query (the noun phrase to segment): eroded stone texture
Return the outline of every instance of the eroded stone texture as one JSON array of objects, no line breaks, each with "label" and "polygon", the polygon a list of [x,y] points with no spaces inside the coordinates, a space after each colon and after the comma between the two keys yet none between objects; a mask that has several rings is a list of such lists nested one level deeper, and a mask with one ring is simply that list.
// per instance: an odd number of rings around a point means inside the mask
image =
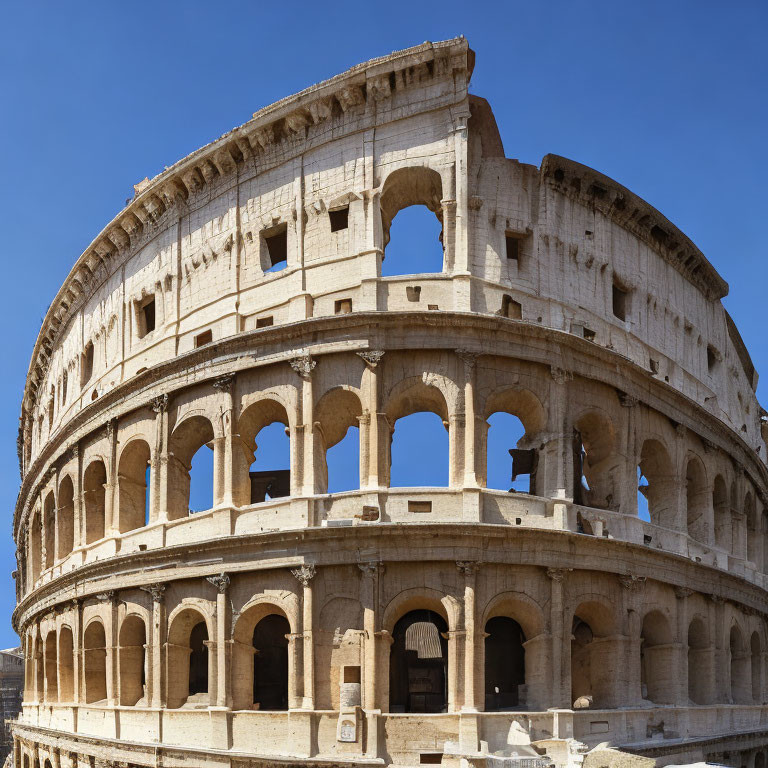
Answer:
[{"label": "eroded stone texture", "polygon": [[[753,364],[720,301],[728,287],[689,239],[649,205],[599,172],[550,154],[539,168],[507,159],[488,103],[466,92],[475,56],[462,38],[383,56],[262,110],[250,121],[137,187],[135,197],[78,260],[46,315],[30,364],[19,437],[22,484],[13,522],[18,558],[16,613],[26,661],[25,707],[14,728],[16,764],[25,768],[116,766],[397,765],[488,765],[545,755],[559,766],[632,762],[635,753],[665,762],[706,757],[763,768],[766,743],[766,456]],[[436,412],[449,432],[449,487],[389,488],[390,444],[396,420],[416,411]],[[380,277],[392,220],[404,206],[425,205],[442,222],[443,273]],[[487,489],[487,418],[500,412],[516,415],[526,428],[514,461],[531,476],[531,495]],[[360,429],[359,490],[328,495],[326,454],[354,425]],[[278,421],[290,437],[290,470],[250,474],[258,432]],[[213,507],[191,513],[189,463],[201,445],[214,451]],[[638,476],[651,518],[638,517]],[[585,752],[603,742],[621,751]]]}]

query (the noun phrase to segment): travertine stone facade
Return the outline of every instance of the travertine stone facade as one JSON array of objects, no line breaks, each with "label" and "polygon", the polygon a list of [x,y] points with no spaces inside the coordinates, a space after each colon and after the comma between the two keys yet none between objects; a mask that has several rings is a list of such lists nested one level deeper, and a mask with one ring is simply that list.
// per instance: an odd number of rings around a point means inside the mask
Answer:
[{"label": "travertine stone facade", "polygon": [[[485,765],[489,757],[545,755],[559,765],[605,764],[585,752],[601,743],[667,761],[706,757],[763,768],[768,735],[766,635],[768,472],[754,367],[721,301],[728,287],[694,245],[663,216],[619,184],[575,162],[549,155],[539,168],[506,159],[489,105],[467,91],[475,56],[462,38],[378,58],[258,112],[250,121],[137,187],[134,198],[76,262],[45,318],[30,364],[19,437],[22,484],[13,522],[18,558],[16,622],[27,666],[23,713],[14,727],[16,764],[28,768],[104,766],[405,765]],[[438,414],[449,436],[449,487],[389,488],[390,444],[396,420],[420,410]],[[443,272],[381,277],[392,218],[410,205],[426,205],[442,222]],[[486,489],[487,418],[500,411],[520,417],[526,434],[517,447],[533,471],[531,495]],[[328,494],[326,455],[352,425],[360,427],[359,490]],[[290,437],[290,472],[266,478],[249,474],[259,430],[278,421]],[[213,449],[213,508],[189,513],[190,459],[203,444]],[[651,520],[637,515],[640,474]]]}]

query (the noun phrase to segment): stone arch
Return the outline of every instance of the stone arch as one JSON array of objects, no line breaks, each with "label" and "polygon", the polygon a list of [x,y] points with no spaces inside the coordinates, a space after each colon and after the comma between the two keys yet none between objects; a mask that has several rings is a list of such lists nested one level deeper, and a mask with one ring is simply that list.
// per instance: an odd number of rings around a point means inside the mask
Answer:
[{"label": "stone arch", "polygon": [[534,706],[529,699],[528,692],[533,688],[533,700],[538,700],[538,687],[545,688],[546,679],[537,680],[546,669],[546,644],[534,641],[537,637],[541,640],[540,629],[543,624],[543,617],[538,606],[529,599],[514,593],[508,593],[495,597],[482,623],[486,637],[483,646],[483,666],[485,673],[485,711],[491,711],[530,706]]},{"label": "stone arch", "polygon": [[118,531],[123,533],[143,527],[146,522],[147,498],[148,489],[147,484],[147,469],[151,460],[151,453],[149,445],[143,438],[132,438],[123,448],[118,459]]},{"label": "stone arch", "polygon": [[752,703],[751,679],[750,670],[750,655],[745,643],[743,633],[737,624],[733,622],[729,634],[731,701],[738,704]]},{"label": "stone arch", "polygon": [[626,689],[627,679],[622,680],[620,672],[627,666],[621,662],[623,645],[617,638],[617,618],[615,609],[601,596],[591,596],[583,599],[572,613],[571,650],[571,696],[574,703],[581,701],[579,707],[585,702],[596,708],[606,708],[615,706],[618,699],[617,691]]},{"label": "stone arch", "polygon": [[660,610],[653,610],[645,614],[642,622],[640,651],[641,657],[641,684],[644,690],[643,698],[657,704],[672,704],[675,700],[677,676],[677,646],[674,644],[669,622],[666,616]]},{"label": "stone arch", "polygon": [[714,520],[714,526],[715,542],[716,546],[726,551],[731,551],[731,530],[732,526],[731,521],[729,496],[726,482],[722,475],[718,474],[714,479],[712,497]]},{"label": "stone arch", "polygon": [[591,408],[574,420],[574,485],[574,500],[578,503],[603,509],[617,509],[620,501],[616,476],[620,463],[616,450],[616,441],[615,430],[611,419],[606,413]]},{"label": "stone arch", "polygon": [[695,616],[689,623],[687,634],[688,697],[691,702],[699,705],[712,703],[712,692],[714,688],[714,660],[706,621],[701,616]]},{"label": "stone arch", "polygon": [[[284,636],[296,632],[295,624],[291,624],[291,615],[281,601],[274,601],[264,596],[260,596],[241,611],[234,628],[232,691],[234,710],[252,709],[255,703],[261,704],[260,698],[265,697],[265,708],[270,707],[277,710],[287,709],[289,705],[289,682],[298,673],[293,667],[293,657],[288,652],[288,639]],[[264,661],[255,659],[262,650],[266,651]],[[263,649],[258,647],[255,643],[265,641],[268,645]],[[276,620],[267,621],[272,616],[282,619],[284,624]]]},{"label": "stone arch", "polygon": [[105,537],[105,519],[107,472],[105,463],[100,457],[90,462],[85,470],[83,482],[83,496],[85,519],[85,544],[91,544]]},{"label": "stone arch", "polygon": [[709,539],[709,510],[710,492],[707,482],[706,470],[700,458],[694,454],[689,454],[686,463],[686,521],[688,536],[705,544]]},{"label": "stone arch", "polygon": [[46,633],[44,645],[45,694],[45,702],[51,704],[59,702],[58,689],[58,659],[57,634],[55,629],[51,629]]},{"label": "stone arch", "polygon": [[[348,387],[340,386],[331,389],[322,395],[314,409],[316,449],[315,454],[315,488],[320,494],[328,491],[328,474],[327,451],[343,440],[350,428],[357,428],[362,414],[362,406],[358,392]],[[363,477],[363,469],[360,465],[361,456],[358,454],[359,477]]]},{"label": "stone arch", "polygon": [[676,498],[675,489],[677,480],[670,454],[666,446],[661,440],[654,438],[648,438],[642,444],[639,465],[640,474],[647,480],[647,485],[639,487],[648,502],[648,508],[651,522],[662,527],[673,529],[676,527]]},{"label": "stone arch", "polygon": [[106,636],[103,622],[98,618],[94,618],[86,625],[83,637],[83,646],[85,697],[85,703],[93,703],[105,700],[107,696],[106,679]]},{"label": "stone arch", "polygon": [[60,627],[58,638],[58,652],[59,688],[58,693],[60,702],[74,702],[74,642],[72,629],[66,623]]},{"label": "stone arch", "polygon": [[133,706],[140,703],[146,696],[146,650],[147,638],[146,625],[143,617],[135,613],[130,613],[122,619],[118,636],[119,658],[119,697],[121,706]]},{"label": "stone arch", "polygon": [[[168,519],[173,520],[188,517],[190,510],[190,489],[193,458],[199,449],[206,447],[216,451],[216,447],[214,425],[208,417],[197,412],[185,416],[175,427],[169,439],[168,481],[169,485],[168,500]],[[217,501],[216,488],[213,492],[213,504]],[[215,479],[211,477],[212,485]]]},{"label": "stone arch", "polygon": [[169,618],[168,624],[167,667],[174,672],[167,676],[167,692],[166,699],[168,708],[179,708],[183,706],[206,706],[210,703],[211,681],[211,666],[208,651],[209,639],[212,635],[208,625],[208,616],[198,608],[184,603],[174,610]]},{"label": "stone arch", "polygon": [[[269,493],[270,498],[291,495],[294,491],[295,478],[292,465],[294,448],[291,429],[290,410],[280,397],[273,392],[250,403],[242,412],[238,420],[238,430],[240,437],[240,444],[232,459],[236,464],[236,482],[233,491],[235,503],[242,506],[264,500],[265,493]],[[258,450],[256,439],[262,429],[275,423],[283,424],[290,441],[291,464],[287,470],[278,470],[268,473],[249,473]]]},{"label": "stone arch", "polygon": [[60,480],[58,491],[57,529],[57,558],[62,559],[71,553],[74,547],[74,485],[71,477],[68,473]]}]

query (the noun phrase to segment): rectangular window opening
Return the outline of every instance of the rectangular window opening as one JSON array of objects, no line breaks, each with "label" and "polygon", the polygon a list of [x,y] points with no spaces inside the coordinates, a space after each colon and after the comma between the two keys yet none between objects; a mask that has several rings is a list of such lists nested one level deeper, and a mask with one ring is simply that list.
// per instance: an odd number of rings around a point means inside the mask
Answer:
[{"label": "rectangular window opening", "polygon": [[419,758],[420,764],[425,765],[437,765],[441,764],[443,755],[442,753],[420,753]]},{"label": "rectangular window opening", "polygon": [[708,344],[707,349],[707,363],[708,371],[710,374],[714,372],[720,359],[720,355],[714,346]]},{"label": "rectangular window opening", "polygon": [[431,513],[432,509],[432,502],[430,501],[408,500],[408,513]]},{"label": "rectangular window opening", "polygon": [[359,684],[361,681],[361,670],[360,666],[356,666],[344,666],[343,671],[343,682],[346,683]]},{"label": "rectangular window opening", "polygon": [[91,378],[93,373],[94,357],[94,348],[92,343],[88,342],[82,355],[81,368],[81,386],[87,383]]},{"label": "rectangular window opening", "polygon": [[212,331],[209,329],[195,336],[195,348],[197,348],[208,344],[213,341]]},{"label": "rectangular window opening", "polygon": [[337,232],[348,228],[349,207],[347,205],[346,207],[329,211],[329,217],[331,229],[331,232]]},{"label": "rectangular window opening", "polygon": [[335,301],[335,314],[348,314],[352,312],[352,298],[343,298]]},{"label": "rectangular window opening", "polygon": [[521,304],[508,295],[503,295],[502,302],[501,315],[504,317],[514,319],[522,319],[522,308]]},{"label": "rectangular window opening", "polygon": [[268,257],[268,264],[264,270],[265,272],[278,271],[284,269],[287,265],[287,224],[282,224],[269,230],[264,231],[263,235]]},{"label": "rectangular window opening", "polygon": [[614,316],[623,321],[626,321],[628,292],[615,282],[614,281],[612,288],[612,309]]},{"label": "rectangular window opening", "polygon": [[521,240],[520,236],[514,233],[507,232],[505,237],[506,247],[506,258],[515,261],[519,263],[520,249],[520,244]]},{"label": "rectangular window opening", "polygon": [[156,322],[155,302],[154,297],[142,304],[142,309],[144,324],[144,333],[147,334],[155,330]]},{"label": "rectangular window opening", "polygon": [[273,316],[263,316],[265,317],[260,317],[256,319],[256,329],[272,326],[274,323]]}]

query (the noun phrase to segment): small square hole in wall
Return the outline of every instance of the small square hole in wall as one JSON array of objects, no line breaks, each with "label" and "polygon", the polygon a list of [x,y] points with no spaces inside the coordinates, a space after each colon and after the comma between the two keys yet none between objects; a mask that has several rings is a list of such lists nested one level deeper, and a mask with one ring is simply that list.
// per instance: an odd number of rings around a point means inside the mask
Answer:
[{"label": "small square hole in wall", "polygon": [[441,764],[443,755],[442,753],[420,753],[419,757],[419,761],[421,765],[437,765]]},{"label": "small square hole in wall", "polygon": [[331,232],[335,232],[349,228],[348,227],[349,206],[329,211],[329,215],[331,230]]},{"label": "small square hole in wall", "polygon": [[583,329],[583,338],[589,341],[594,341],[597,333],[593,330],[585,327]]},{"label": "small square hole in wall", "polygon": [[209,329],[195,336],[195,348],[203,346],[212,342],[213,340],[212,331]]},{"label": "small square hole in wall", "polygon": [[274,323],[273,316],[263,316],[265,317],[260,317],[256,319],[256,329],[272,326]]},{"label": "small square hole in wall", "polygon": [[360,666],[354,665],[344,666],[343,671],[343,682],[346,683],[359,684],[361,681],[361,670]]},{"label": "small square hole in wall", "polygon": [[408,513],[431,513],[432,509],[432,501],[408,500]]},{"label": "small square hole in wall", "polygon": [[352,312],[352,298],[343,298],[335,301],[335,314],[348,314]]},{"label": "small square hole in wall", "polygon": [[279,271],[287,267],[287,224],[281,224],[262,232],[267,254],[266,264],[262,263],[262,267],[265,272]]},{"label": "small square hole in wall", "polygon": [[406,294],[408,301],[416,302],[420,301],[421,286],[406,286]]},{"label": "small square hole in wall", "polygon": [[513,319],[522,319],[522,307],[520,303],[512,299],[512,297],[508,295],[503,295],[502,299],[501,316]]},{"label": "small square hole in wall", "polygon": [[659,361],[651,358],[649,360],[649,368],[653,374],[659,374]]},{"label": "small square hole in wall", "polygon": [[439,310],[439,305],[435,304],[428,304],[428,310],[434,311]]},{"label": "small square hole in wall", "polygon": [[715,347],[711,345],[707,345],[707,365],[708,371],[711,375],[715,371],[718,363],[720,359],[719,353]]}]

